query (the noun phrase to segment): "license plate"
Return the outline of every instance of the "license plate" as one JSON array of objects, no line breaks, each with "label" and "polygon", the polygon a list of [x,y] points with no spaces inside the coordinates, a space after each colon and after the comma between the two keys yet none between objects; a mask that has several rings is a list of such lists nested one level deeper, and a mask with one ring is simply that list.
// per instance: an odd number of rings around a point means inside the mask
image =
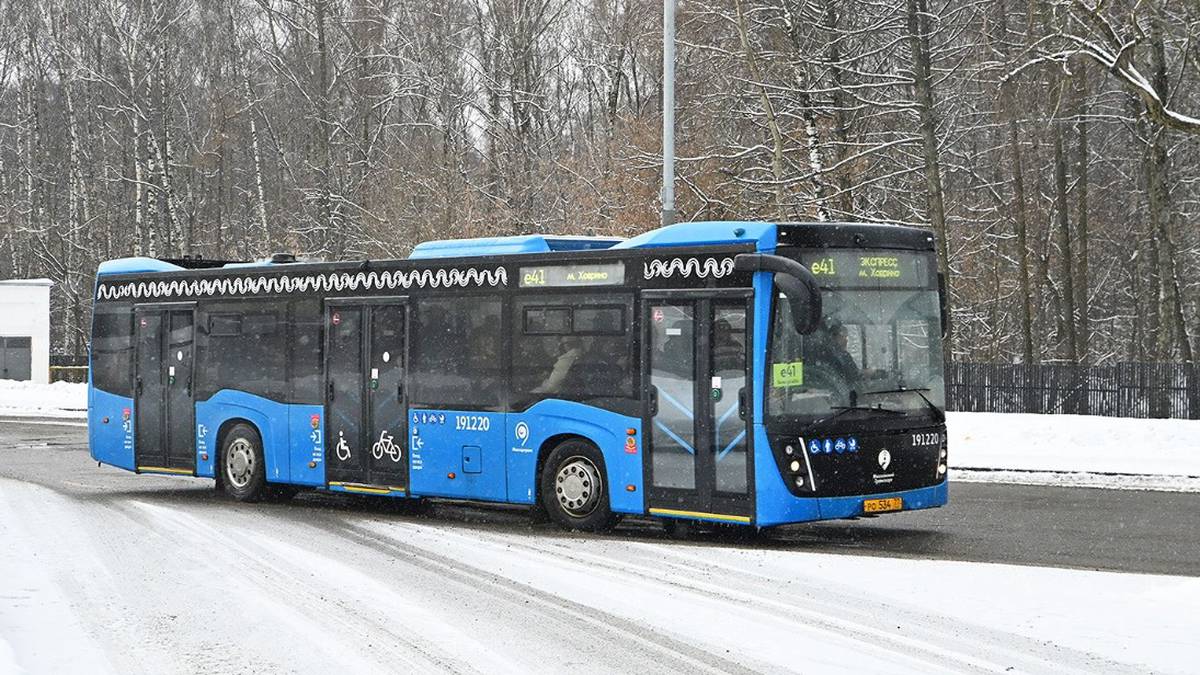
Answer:
[{"label": "license plate", "polygon": [[901,510],[903,506],[902,498],[898,497],[874,499],[863,500],[863,509],[864,513],[877,513]]}]

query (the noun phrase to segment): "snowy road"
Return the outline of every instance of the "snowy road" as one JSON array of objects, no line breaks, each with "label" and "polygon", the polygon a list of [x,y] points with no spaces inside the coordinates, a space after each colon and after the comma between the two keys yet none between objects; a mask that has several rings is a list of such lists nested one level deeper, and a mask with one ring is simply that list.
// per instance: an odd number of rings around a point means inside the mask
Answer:
[{"label": "snowy road", "polygon": [[268,672],[437,670],[455,672],[742,671],[1001,672],[1193,672],[1196,634],[1200,631],[1200,495],[986,485],[955,486],[949,509],[862,521],[787,528],[745,540],[709,534],[672,542],[652,523],[630,521],[610,537],[576,535],[529,523],[522,511],[441,504],[423,517],[394,512],[390,503],[312,495],[288,504],[239,505],[215,496],[210,481],[135,476],[89,462],[80,428],[0,420],[0,672]]}]

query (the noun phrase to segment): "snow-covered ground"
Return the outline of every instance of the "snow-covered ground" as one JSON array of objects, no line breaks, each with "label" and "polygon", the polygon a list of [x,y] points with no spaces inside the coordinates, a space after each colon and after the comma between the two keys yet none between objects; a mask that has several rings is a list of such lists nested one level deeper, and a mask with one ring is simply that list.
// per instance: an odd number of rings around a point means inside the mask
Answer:
[{"label": "snow-covered ground", "polygon": [[[950,412],[948,418],[951,478],[956,481],[1020,483],[1134,489],[1157,489],[1200,492],[1200,420],[1154,420],[1065,415],[1012,414]],[[0,416],[9,415],[81,419],[86,417],[86,385],[65,383],[45,385],[0,380]]]},{"label": "snow-covered ground", "polygon": [[25,381],[0,380],[0,416],[20,416],[86,419],[87,397],[87,385],[80,383],[57,382],[50,384],[37,384]]},{"label": "snow-covered ground", "polygon": [[28,483],[0,480],[0,672],[378,672],[395,670],[473,672],[863,672],[910,673],[1023,672],[1028,673],[1195,672],[1196,633],[1200,632],[1200,578],[943,561],[821,554],[794,550],[595,537],[311,508],[298,520],[264,506],[215,505],[199,491],[136,491],[114,498],[78,500]]},{"label": "snow-covered ground", "polygon": [[1200,420],[1156,420],[1089,416],[950,412],[947,417],[952,480],[961,481],[1067,485],[1129,489],[1159,489],[1183,491],[1200,491]]}]

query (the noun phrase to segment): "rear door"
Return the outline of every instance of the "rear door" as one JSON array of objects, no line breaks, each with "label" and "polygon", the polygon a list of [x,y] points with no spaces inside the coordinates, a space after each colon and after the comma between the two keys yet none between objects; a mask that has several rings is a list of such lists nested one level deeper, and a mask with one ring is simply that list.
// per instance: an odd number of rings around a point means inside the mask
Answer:
[{"label": "rear door", "polygon": [[371,485],[405,492],[408,483],[406,370],[407,366],[407,307],[403,297],[365,300],[327,300],[326,305],[326,335],[327,481],[331,484]]}]

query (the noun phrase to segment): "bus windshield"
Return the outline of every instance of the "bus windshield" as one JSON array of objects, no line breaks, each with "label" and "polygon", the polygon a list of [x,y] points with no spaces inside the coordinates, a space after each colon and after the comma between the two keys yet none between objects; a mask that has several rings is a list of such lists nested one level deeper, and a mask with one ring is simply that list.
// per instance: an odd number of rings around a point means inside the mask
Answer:
[{"label": "bus windshield", "polygon": [[809,335],[799,335],[792,325],[789,306],[779,294],[775,302],[768,381],[767,411],[769,418],[809,424],[848,409],[871,408],[913,421],[919,416],[941,417],[945,399],[939,298],[929,254],[886,252],[845,251],[801,257],[823,286],[823,315],[819,327]]}]

